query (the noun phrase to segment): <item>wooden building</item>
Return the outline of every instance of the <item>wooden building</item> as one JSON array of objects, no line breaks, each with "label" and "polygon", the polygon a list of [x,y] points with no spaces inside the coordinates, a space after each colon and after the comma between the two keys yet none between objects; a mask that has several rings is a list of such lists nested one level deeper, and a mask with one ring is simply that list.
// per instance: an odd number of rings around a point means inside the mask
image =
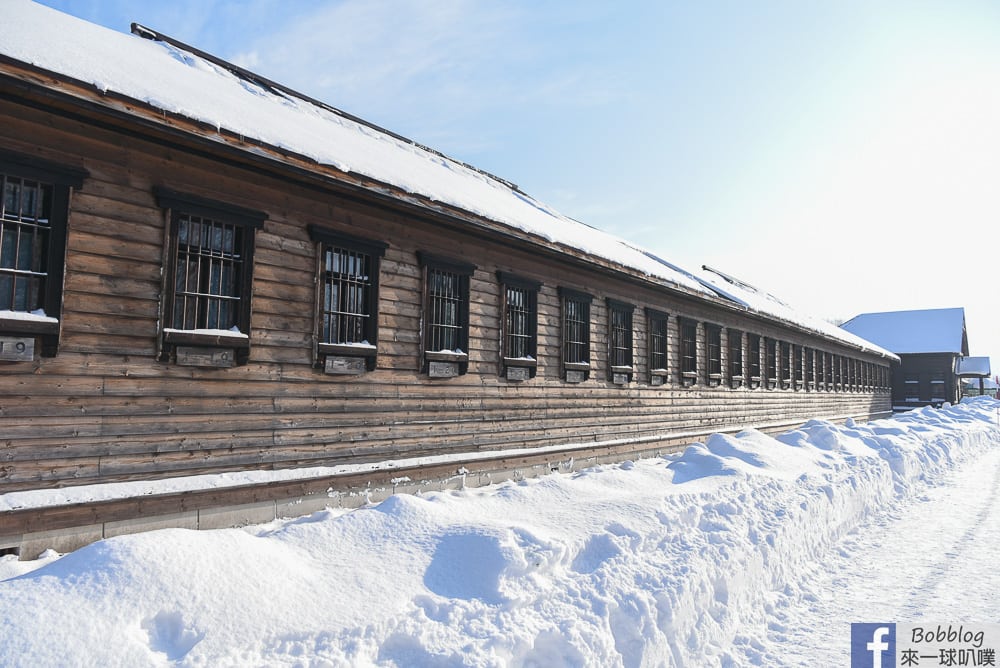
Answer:
[{"label": "wooden building", "polygon": [[[962,376],[981,375],[980,366],[967,361],[963,372],[963,360],[980,360],[986,358],[969,358],[969,347],[963,308],[946,308],[860,314],[842,325],[844,329],[896,353],[901,360],[892,375],[892,396],[894,410],[901,411],[928,405],[939,406],[946,402],[954,403],[962,397]],[[989,372],[987,358],[986,377]]]},{"label": "wooden building", "polygon": [[[129,35],[106,30],[31,3],[14,1],[0,26],[0,249],[0,548],[30,556],[49,546],[64,550],[109,535],[163,526],[206,528],[261,521],[408,491],[481,483],[667,451],[719,431],[789,429],[813,417],[865,419],[890,413],[890,352],[826,323],[806,318],[759,290],[715,270],[689,272],[552,211],[510,184],[140,26]],[[41,33],[61,35],[57,44],[36,39]]]}]

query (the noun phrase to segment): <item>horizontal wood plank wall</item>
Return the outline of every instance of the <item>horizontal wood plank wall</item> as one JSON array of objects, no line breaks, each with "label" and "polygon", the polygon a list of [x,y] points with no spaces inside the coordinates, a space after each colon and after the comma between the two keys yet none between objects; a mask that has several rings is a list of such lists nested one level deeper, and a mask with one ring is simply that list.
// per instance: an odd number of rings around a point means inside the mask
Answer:
[{"label": "horizontal wood plank wall", "polygon": [[[781,328],[768,321],[640,285],[616,280],[472,234],[459,234],[385,208],[349,202],[337,195],[283,181],[68,119],[0,102],[0,143],[8,149],[87,168],[91,175],[72,199],[60,345],[57,357],[0,365],[0,493],[26,489],[218,472],[367,462],[448,453],[649,438],[718,427],[796,422],[823,416],[869,416],[890,410],[888,392],[774,391],[679,385],[678,315],[873,362],[877,358]],[[269,216],[256,238],[250,359],[247,365],[219,370],[187,367],[156,361],[166,214],[155,205],[153,186],[163,186],[266,212]],[[310,223],[389,243],[381,266],[378,368],[361,376],[331,376],[314,367],[315,248],[306,230]],[[466,376],[434,381],[420,373],[421,279],[417,250],[477,264],[471,280],[470,364]],[[499,375],[500,303],[497,269],[541,281],[538,299],[538,374],[527,382],[509,382]],[[592,293],[591,379],[581,384],[565,384],[561,372],[559,286]],[[620,387],[607,381],[607,297],[634,304],[634,382]],[[648,385],[646,306],[669,313],[669,379],[662,387]]]}]

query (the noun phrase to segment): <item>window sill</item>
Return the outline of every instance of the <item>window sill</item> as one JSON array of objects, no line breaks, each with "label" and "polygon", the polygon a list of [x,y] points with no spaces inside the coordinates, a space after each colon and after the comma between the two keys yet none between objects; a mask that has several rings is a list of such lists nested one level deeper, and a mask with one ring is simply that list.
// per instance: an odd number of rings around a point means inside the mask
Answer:
[{"label": "window sill", "polygon": [[245,334],[220,330],[188,330],[167,329],[163,330],[163,341],[168,344],[204,347],[244,349],[249,349],[249,337]]},{"label": "window sill", "polygon": [[650,375],[654,377],[666,377],[669,375],[669,371],[666,369],[658,368],[650,370]]},{"label": "window sill", "polygon": [[35,316],[25,313],[23,317],[12,317],[0,316],[0,334],[11,334],[16,335],[20,334],[33,335],[51,335],[58,334],[59,330],[59,320],[43,316]]},{"label": "window sill", "polygon": [[537,368],[537,360],[529,358],[519,358],[503,357],[503,366],[509,367]]},{"label": "window sill", "polygon": [[442,362],[455,362],[462,363],[468,361],[468,354],[463,352],[441,351],[425,351],[424,356],[427,361]]},{"label": "window sill", "polygon": [[563,364],[564,370],[573,371],[578,371],[589,372],[591,368],[589,362],[564,362]]},{"label": "window sill", "polygon": [[365,344],[360,345],[318,343],[318,353],[322,355],[327,355],[351,357],[377,357],[377,347]]},{"label": "window sill", "polygon": [[615,374],[628,374],[630,375],[634,373],[633,367],[629,366],[624,366],[612,365],[610,368],[611,372]]}]

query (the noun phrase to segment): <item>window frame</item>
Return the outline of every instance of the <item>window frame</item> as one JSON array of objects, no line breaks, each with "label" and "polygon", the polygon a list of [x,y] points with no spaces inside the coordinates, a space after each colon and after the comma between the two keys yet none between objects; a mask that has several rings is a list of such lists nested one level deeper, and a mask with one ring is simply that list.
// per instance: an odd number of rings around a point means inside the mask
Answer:
[{"label": "window frame", "polygon": [[[616,384],[627,384],[632,381],[634,374],[634,317],[635,305],[609,298],[606,300],[607,314],[607,346],[608,380]],[[621,319],[621,323],[616,323],[616,319]]]},{"label": "window frame", "polygon": [[749,365],[748,371],[749,375],[749,384],[751,388],[758,388],[762,381],[763,371],[761,357],[762,345],[765,340],[761,335],[752,333],[747,333],[747,342]]},{"label": "window frame", "polygon": [[[158,186],[153,189],[157,206],[167,214],[163,289],[161,302],[160,329],[158,340],[160,361],[171,361],[185,365],[222,367],[245,364],[249,360],[256,232],[262,228],[268,213]],[[179,231],[181,218],[186,216],[207,219],[213,222],[238,227],[243,231],[239,252],[241,270],[235,289],[239,302],[235,311],[235,325],[240,332],[231,335],[204,331],[200,328],[175,327],[174,314],[177,295],[176,287],[179,253]],[[238,254],[234,244],[233,256]]]},{"label": "window frame", "polygon": [[[31,314],[40,308],[45,315],[0,317],[0,337],[13,337],[16,341],[9,341],[14,349],[24,351],[9,361],[26,361],[33,358],[37,341],[41,357],[53,357],[57,355],[63,319],[63,292],[71,201],[74,192],[82,190],[84,181],[90,176],[89,171],[81,167],[72,166],[10,151],[2,150],[0,157],[0,183],[8,177],[22,181],[31,181],[50,188],[49,216],[44,250],[38,254],[39,265],[44,265],[43,287],[39,290],[36,307],[28,310],[9,309],[10,313]],[[9,271],[17,271],[16,264]],[[7,222],[21,226],[13,220]],[[5,196],[0,188],[0,198]]]},{"label": "window frame", "polygon": [[684,317],[678,317],[679,348],[678,352],[679,358],[679,377],[683,386],[688,387],[695,385],[698,379],[699,358],[697,345],[699,324],[697,320]]},{"label": "window frame", "polygon": [[728,370],[729,381],[732,388],[735,389],[741,386],[745,380],[746,374],[743,345],[744,331],[733,328],[727,328],[727,342],[728,357],[726,366]]},{"label": "window frame", "polygon": [[[422,322],[420,343],[421,357],[421,372],[436,378],[443,378],[466,374],[468,370],[469,354],[470,292],[470,280],[477,267],[473,264],[418,250],[417,254],[422,276]],[[434,296],[431,290],[431,275],[436,272],[453,275],[457,278],[455,324],[449,324],[437,321],[432,318],[435,311],[432,307]],[[456,344],[453,350],[430,350],[434,327],[448,327],[456,329]]]},{"label": "window frame", "polygon": [[[380,298],[379,294],[381,261],[388,247],[387,243],[351,235],[318,225],[311,224],[307,227],[310,238],[316,245],[316,297],[314,313],[314,361],[317,366],[323,366],[328,374],[355,374],[363,370],[372,371],[377,367]],[[328,252],[339,251],[365,256],[368,261],[369,281],[362,285],[367,303],[364,311],[343,311],[353,316],[363,315],[363,341],[338,342],[324,340],[325,301],[326,287],[332,283],[332,278],[326,276],[325,260]],[[368,347],[362,344],[368,340]]]},{"label": "window frame", "polygon": [[[500,293],[500,372],[509,380],[525,380],[524,375],[531,379],[536,376],[538,361],[538,321],[537,312],[538,294],[542,286],[542,282],[503,271],[496,271]],[[512,333],[511,316],[513,312],[510,300],[512,290],[520,291],[524,294],[525,304],[523,309],[524,323],[524,332]],[[524,340],[525,352],[524,356],[514,356],[510,345],[513,335]]]},{"label": "window frame", "polygon": [[[562,377],[567,382],[582,382],[588,380],[590,376],[592,309],[593,296],[588,293],[570,288],[559,287],[558,292],[560,299],[560,356],[563,372]],[[570,310],[568,306],[571,301],[578,304],[583,312],[583,317],[579,320],[574,320],[572,325],[580,327],[580,331],[584,336],[582,341],[569,340],[571,331],[569,321]],[[570,346],[582,347],[582,354],[573,356],[569,354]]]},{"label": "window frame", "polygon": [[722,337],[722,326],[711,323],[704,323],[705,341],[705,376],[707,385],[711,387],[719,386],[723,377],[723,369],[722,354],[723,350]]},{"label": "window frame", "polygon": [[646,314],[648,331],[647,336],[647,361],[651,385],[664,385],[669,375],[669,315],[664,312],[646,307]]},{"label": "window frame", "polygon": [[766,375],[767,388],[772,389],[777,388],[779,383],[779,376],[781,369],[779,361],[780,343],[778,339],[767,337],[765,340],[765,367],[764,372]]}]

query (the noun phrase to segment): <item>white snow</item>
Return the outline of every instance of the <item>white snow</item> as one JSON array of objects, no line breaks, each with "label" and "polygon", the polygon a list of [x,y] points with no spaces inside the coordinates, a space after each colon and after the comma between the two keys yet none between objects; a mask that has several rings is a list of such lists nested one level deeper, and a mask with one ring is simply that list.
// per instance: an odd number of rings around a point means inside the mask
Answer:
[{"label": "white snow", "polygon": [[967,349],[964,308],[945,308],[859,314],[841,326],[844,330],[898,354],[927,353],[952,353],[962,355]]},{"label": "white snow", "polygon": [[[815,421],[774,438],[749,429],[734,436],[714,435],[678,454],[478,489],[394,496],[375,506],[241,529],[200,532],[176,529],[108,539],[59,558],[49,554],[35,564],[0,559],[0,666],[70,665],[579,666],[848,665],[850,623],[904,615],[946,622],[996,619],[996,580],[990,540],[976,548],[976,530],[1000,526],[997,481],[1000,477],[1000,402],[984,397],[864,424]],[[923,542],[906,545],[905,531]],[[952,552],[972,561],[948,561]],[[926,584],[934,576],[947,587]]]},{"label": "white snow", "polygon": [[37,309],[31,312],[10,310],[0,310],[0,320],[19,320],[37,322],[57,323],[58,319],[47,316],[43,309]]}]

